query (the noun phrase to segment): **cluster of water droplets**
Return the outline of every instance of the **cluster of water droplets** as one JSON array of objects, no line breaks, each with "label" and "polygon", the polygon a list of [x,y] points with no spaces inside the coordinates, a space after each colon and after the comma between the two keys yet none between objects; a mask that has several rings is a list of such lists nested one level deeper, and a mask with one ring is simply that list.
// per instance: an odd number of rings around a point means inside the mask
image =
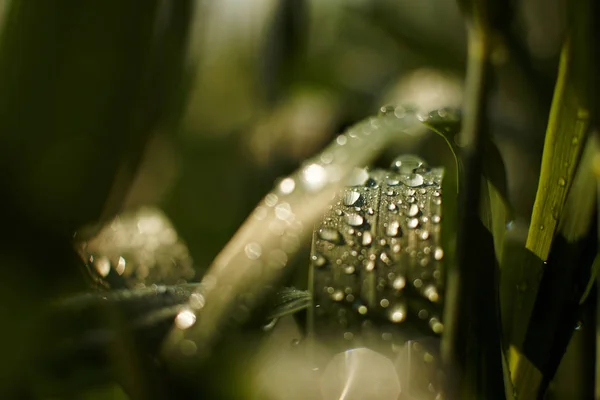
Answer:
[{"label": "cluster of water droplets", "polygon": [[153,207],[141,207],[141,208],[124,212],[105,225],[93,237],[81,238],[77,234],[77,249],[87,265],[88,271],[93,279],[104,287],[112,289],[129,288],[142,288],[157,284],[177,284],[186,283],[195,277],[192,260],[186,245],[179,237],[171,222],[161,210]]},{"label": "cluster of water droplets", "polygon": [[351,347],[358,344],[371,344],[378,348],[382,341],[397,349],[402,340],[405,323],[428,331],[432,334],[440,334],[443,330],[441,319],[442,276],[441,263],[444,253],[440,246],[441,198],[441,181],[443,173],[441,169],[431,168],[419,157],[405,154],[395,159],[388,171],[379,170],[371,171],[364,169],[355,171],[356,180],[338,196],[315,233],[312,250],[315,332],[315,338],[331,338],[334,342],[341,337],[347,342],[340,347]]}]

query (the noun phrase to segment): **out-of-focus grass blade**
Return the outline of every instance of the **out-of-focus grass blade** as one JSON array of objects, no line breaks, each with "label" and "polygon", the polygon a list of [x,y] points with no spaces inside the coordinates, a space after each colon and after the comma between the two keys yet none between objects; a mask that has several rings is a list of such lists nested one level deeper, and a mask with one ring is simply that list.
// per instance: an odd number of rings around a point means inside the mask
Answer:
[{"label": "out-of-focus grass blade", "polygon": [[[77,227],[116,212],[134,175],[148,137],[159,129],[171,126],[178,107],[188,24],[192,9],[192,1],[149,0],[143,3],[125,0],[82,2],[74,0],[51,0],[39,2],[13,0],[5,7],[0,38],[0,190],[3,201],[0,215],[10,233],[0,246],[0,265],[5,273],[6,287],[0,300],[0,318],[14,320],[10,328],[1,331],[0,340],[6,347],[1,372],[5,378],[0,386],[24,384],[14,377],[23,374],[41,342],[30,328],[30,318],[39,311],[46,298],[84,283],[70,267],[78,266],[70,242]],[[13,397],[0,389],[1,397]]]}]

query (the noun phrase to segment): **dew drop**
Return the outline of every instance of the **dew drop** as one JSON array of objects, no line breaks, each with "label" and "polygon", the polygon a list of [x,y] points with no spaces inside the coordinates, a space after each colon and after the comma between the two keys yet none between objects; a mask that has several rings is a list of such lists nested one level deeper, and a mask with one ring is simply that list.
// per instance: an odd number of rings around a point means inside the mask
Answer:
[{"label": "dew drop", "polygon": [[418,218],[411,218],[408,222],[407,226],[412,229],[416,229],[419,224],[419,222]]},{"label": "dew drop", "polygon": [[308,191],[314,191],[318,190],[322,188],[326,185],[327,181],[327,172],[324,167],[318,164],[310,164],[303,169],[302,174],[302,178]]},{"label": "dew drop", "polygon": [[403,306],[398,306],[390,311],[390,320],[395,323],[399,323],[405,320],[406,316],[406,308]]},{"label": "dew drop", "polygon": [[424,179],[422,175],[421,174],[417,174],[415,173],[406,178],[404,181],[405,184],[410,187],[418,187],[423,185],[424,183]]},{"label": "dew drop", "polygon": [[562,187],[565,187],[566,185],[566,179],[564,177],[560,177],[558,181],[558,185]]},{"label": "dew drop", "polygon": [[428,300],[435,303],[439,300],[439,295],[436,288],[432,285],[429,285],[424,289],[423,294]]},{"label": "dew drop", "polygon": [[416,169],[420,167],[425,164],[424,160],[417,156],[411,155],[402,155],[393,160],[391,165],[391,169],[400,173],[412,173]]},{"label": "dew drop", "polygon": [[362,226],[364,222],[364,218],[361,215],[357,214],[347,214],[345,218],[347,224],[351,226],[356,227]]},{"label": "dew drop", "polygon": [[368,311],[368,308],[366,306],[362,305],[360,306],[359,306],[357,310],[359,314],[364,315],[366,315]]},{"label": "dew drop", "polygon": [[400,184],[400,180],[398,179],[392,178],[388,178],[386,181],[389,186],[398,186]]},{"label": "dew drop", "polygon": [[386,308],[388,307],[390,303],[389,300],[384,298],[380,301],[380,305],[382,308]]},{"label": "dew drop", "polygon": [[394,211],[398,208],[397,207],[394,203],[390,203],[387,208],[388,208],[389,211]]},{"label": "dew drop", "polygon": [[380,255],[380,260],[386,264],[386,265],[390,265],[392,263],[392,259],[390,258],[386,252],[382,252]]},{"label": "dew drop", "polygon": [[289,194],[293,192],[295,188],[295,182],[293,178],[287,177],[280,182],[279,187],[280,192],[284,194]]},{"label": "dew drop", "polygon": [[359,192],[353,191],[349,191],[344,194],[343,202],[345,206],[354,206],[359,200],[361,196]]},{"label": "dew drop", "polygon": [[407,215],[410,217],[415,217],[419,212],[420,211],[418,205],[413,203],[414,204],[411,204],[408,210]]},{"label": "dew drop", "polygon": [[187,309],[180,311],[177,315],[175,319],[175,324],[178,328],[183,330],[186,329],[190,328],[196,321],[196,315],[191,310]]},{"label": "dew drop", "polygon": [[443,258],[444,254],[444,252],[442,248],[440,247],[436,247],[434,250],[434,259],[439,261],[440,260]]},{"label": "dew drop", "polygon": [[388,223],[386,230],[386,235],[391,237],[395,237],[399,235],[400,231],[400,223],[397,221],[392,221]]},{"label": "dew drop", "polygon": [[368,246],[372,244],[373,238],[373,237],[370,231],[366,231],[363,233],[362,240],[362,245],[364,246]]},{"label": "dew drop", "polygon": [[321,228],[318,233],[319,238],[334,244],[342,244],[343,242],[343,238],[340,232],[337,230],[333,228]]},{"label": "dew drop", "polygon": [[355,271],[355,267],[352,265],[345,265],[343,271],[344,269],[344,273],[350,275],[354,273]]},{"label": "dew drop", "polygon": [[442,333],[444,328],[442,323],[436,318],[431,318],[429,322],[429,325],[433,332],[437,334],[441,334]]},{"label": "dew drop", "polygon": [[406,283],[406,279],[402,276],[395,278],[392,284],[392,286],[395,290],[400,291],[405,287]]},{"label": "dew drop", "polygon": [[436,224],[440,223],[441,219],[440,215],[439,215],[435,214],[437,215],[432,215],[431,218],[431,222],[435,224]]},{"label": "dew drop", "polygon": [[373,271],[375,269],[375,265],[376,265],[374,260],[368,260],[365,265],[366,272],[367,271]]},{"label": "dew drop", "polygon": [[364,168],[355,168],[350,175],[347,181],[347,185],[350,186],[363,186],[369,179],[369,175],[366,169]]},{"label": "dew drop", "polygon": [[251,242],[246,245],[244,249],[245,253],[248,258],[252,260],[256,260],[260,257],[262,253],[262,249],[260,245],[259,244],[255,242]]},{"label": "dew drop", "polygon": [[339,290],[335,290],[331,295],[332,300],[339,302],[343,300],[345,296],[344,295],[343,291]]}]

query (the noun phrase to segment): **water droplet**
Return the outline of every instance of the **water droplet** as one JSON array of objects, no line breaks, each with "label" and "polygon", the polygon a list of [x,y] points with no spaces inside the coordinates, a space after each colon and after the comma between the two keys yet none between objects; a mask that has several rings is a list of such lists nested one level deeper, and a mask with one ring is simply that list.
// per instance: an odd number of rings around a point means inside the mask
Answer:
[{"label": "water droplet", "polygon": [[420,167],[425,164],[424,160],[417,156],[411,155],[401,155],[392,161],[391,169],[400,173],[412,173],[416,169]]},{"label": "water droplet", "polygon": [[386,308],[388,307],[390,303],[389,300],[384,298],[385,299],[381,299],[380,304],[380,305],[382,308]]},{"label": "water droplet", "polygon": [[405,287],[406,283],[406,279],[402,276],[395,278],[392,284],[392,286],[395,290],[400,291]]},{"label": "water droplet", "polygon": [[404,107],[400,106],[399,106],[394,109],[394,115],[398,118],[400,119],[405,117],[406,113],[406,109]]},{"label": "water droplet", "polygon": [[397,207],[394,203],[390,203],[387,208],[388,208],[389,211],[394,211],[398,208]]},{"label": "water droplet", "polygon": [[262,250],[261,246],[257,243],[255,242],[251,242],[246,245],[244,250],[247,257],[252,260],[256,260],[256,259],[260,258],[261,254],[262,254]]},{"label": "water droplet", "polygon": [[578,331],[582,330],[583,328],[583,322],[580,320],[579,319],[576,323],[575,327],[574,329]]},{"label": "water droplet", "polygon": [[388,223],[386,230],[386,235],[391,237],[395,237],[399,235],[400,231],[400,223],[397,221],[392,221]]},{"label": "water droplet", "polygon": [[404,306],[400,305],[390,311],[390,320],[395,323],[399,323],[405,320],[406,316],[406,309]]},{"label": "water droplet", "polygon": [[438,301],[439,299],[439,295],[436,288],[433,285],[429,285],[424,289],[423,294],[427,299],[434,303]]},{"label": "water droplet", "polygon": [[373,271],[375,269],[375,265],[376,265],[374,260],[367,260],[365,267],[366,271]]},{"label": "water droplet", "polygon": [[415,279],[413,282],[413,286],[416,288],[421,288],[423,284],[422,280],[420,279]]},{"label": "water droplet", "polygon": [[91,261],[93,261],[93,266],[97,273],[102,277],[107,277],[110,272],[111,268],[111,264],[108,258],[106,257],[98,257]]},{"label": "water droplet", "polygon": [[351,275],[352,274],[355,272],[355,267],[352,265],[345,265],[343,269],[345,274]]},{"label": "water droplet", "polygon": [[364,315],[366,315],[368,311],[368,308],[366,306],[362,305],[360,306],[359,306],[357,310],[359,314]]},{"label": "water droplet", "polygon": [[373,208],[368,208],[367,210],[367,214],[370,215],[374,215],[374,211]]},{"label": "water droplet", "polygon": [[347,214],[345,218],[347,224],[351,226],[356,227],[362,226],[364,222],[364,218],[361,215],[357,214]]},{"label": "water droplet", "polygon": [[441,219],[442,218],[438,215],[432,215],[431,218],[431,222],[435,224],[436,224],[440,223]]},{"label": "water droplet", "polygon": [[342,244],[343,242],[343,238],[340,232],[333,228],[321,228],[318,233],[319,238],[335,244]]},{"label": "water droplet", "polygon": [[409,208],[407,212],[407,215],[410,217],[415,217],[419,212],[420,211],[418,205],[413,203]]},{"label": "water droplet", "polygon": [[442,323],[436,318],[431,318],[429,322],[429,325],[433,332],[437,334],[441,334],[442,333],[444,328]]},{"label": "water droplet", "polygon": [[310,164],[303,169],[302,174],[302,179],[305,184],[306,189],[309,191],[314,191],[319,190],[325,186],[327,182],[327,172],[324,167],[318,164]]},{"label": "water droplet", "polygon": [[282,194],[289,194],[293,192],[295,188],[295,182],[292,178],[288,177],[281,181],[279,185],[279,189]]},{"label": "water droplet", "polygon": [[394,112],[395,108],[393,105],[385,105],[381,107],[380,108],[378,114],[380,116],[388,115],[389,114]]},{"label": "water droplet", "polygon": [[443,258],[444,254],[444,252],[442,248],[440,247],[436,247],[434,250],[434,259],[439,261],[440,260]]},{"label": "water droplet", "polygon": [[368,246],[372,244],[373,237],[370,231],[366,231],[363,233],[362,240],[362,245],[364,246]]},{"label": "water droplet", "polygon": [[566,185],[566,179],[564,177],[560,177],[558,181],[558,185],[562,187],[565,187]]},{"label": "water droplet", "polygon": [[416,229],[419,224],[419,222],[418,218],[413,218],[409,219],[407,226],[412,229]]},{"label": "water droplet", "polygon": [[272,207],[276,205],[279,199],[278,200],[278,196],[273,193],[270,193],[265,196],[264,202],[267,206]]},{"label": "water droplet", "polygon": [[321,267],[327,264],[327,259],[320,254],[314,254],[311,258],[315,267]]},{"label": "water droplet", "polygon": [[382,252],[380,255],[380,260],[386,264],[386,265],[390,265],[392,263],[392,259],[390,258],[386,252]]},{"label": "water droplet", "polygon": [[338,302],[343,300],[345,296],[344,295],[343,291],[339,290],[335,290],[331,295],[332,300],[336,301]]},{"label": "water droplet", "polygon": [[423,309],[418,312],[418,316],[420,319],[424,319],[428,318],[429,314],[427,310]]},{"label": "water droplet", "polygon": [[188,309],[184,309],[178,313],[175,319],[175,324],[178,328],[183,330],[186,329],[190,328],[196,321],[196,316],[193,311],[192,311]]},{"label": "water droplet", "polygon": [[400,184],[400,180],[398,179],[392,178],[388,178],[386,181],[389,186],[398,186]]},{"label": "water droplet", "polygon": [[344,195],[343,202],[345,206],[354,206],[359,200],[361,196],[359,192],[353,191],[347,191]]},{"label": "water droplet", "polygon": [[339,135],[336,139],[337,144],[341,146],[343,146],[347,143],[348,139],[347,136],[342,134],[343,135]]},{"label": "water droplet", "polygon": [[364,168],[355,168],[350,175],[347,181],[347,186],[363,186],[369,179],[369,175],[366,169]]},{"label": "water droplet", "polygon": [[294,215],[289,204],[284,202],[279,204],[275,207],[275,214],[277,218],[283,221],[290,221],[294,219]]},{"label": "water droplet", "polygon": [[430,232],[426,230],[422,230],[419,235],[419,238],[422,240],[427,240],[429,238],[430,234]]},{"label": "water droplet", "polygon": [[539,228],[540,230],[544,230],[545,229],[544,225],[540,225]]},{"label": "water droplet", "polygon": [[424,179],[422,175],[418,174],[414,173],[416,174],[412,174],[406,178],[405,178],[404,182],[407,186],[412,187],[418,187],[423,185],[424,183]]}]

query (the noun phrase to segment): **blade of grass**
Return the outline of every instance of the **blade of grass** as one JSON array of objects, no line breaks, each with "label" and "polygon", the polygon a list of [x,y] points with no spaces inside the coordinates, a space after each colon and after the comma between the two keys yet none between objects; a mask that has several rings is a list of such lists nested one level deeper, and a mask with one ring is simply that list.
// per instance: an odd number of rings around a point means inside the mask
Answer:
[{"label": "blade of grass", "polygon": [[[487,95],[490,67],[491,38],[488,24],[487,5],[483,1],[463,2],[467,15],[468,59],[463,128],[459,137],[460,154],[464,167],[464,174],[459,195],[459,213],[456,258],[449,268],[447,278],[447,299],[444,312],[446,328],[442,343],[442,354],[447,370],[452,372],[448,389],[451,398],[487,398],[503,393],[501,348],[498,334],[488,330],[497,325],[494,320],[497,315],[497,296],[482,292],[482,281],[491,284],[492,293],[495,293],[496,271],[494,256],[482,263],[478,252],[473,252],[473,248],[486,249],[486,240],[481,234],[483,227],[479,218],[481,187],[482,156],[485,140]],[[494,254],[492,241],[490,254]]]},{"label": "blade of grass", "polygon": [[[589,38],[583,35],[583,41],[574,38],[581,39],[581,34],[587,32],[585,11],[589,6],[589,1],[572,8],[584,18],[578,21],[571,21],[568,34],[562,50],[558,76],[551,108],[546,137],[539,184],[530,227],[525,247],[537,258],[544,261],[548,260],[552,244],[560,222],[569,218],[565,211],[565,202],[569,188],[571,188],[582,145],[589,122],[588,102],[589,95],[586,91],[586,83],[587,51],[581,49]],[[525,338],[517,336],[513,330],[508,339],[512,346],[509,355],[512,376],[516,391],[520,398],[529,399],[537,398],[543,378],[538,361],[535,366],[527,355],[522,353],[521,347]],[[515,308],[516,312],[520,314],[519,320],[527,322],[538,304],[533,301],[538,295],[541,279],[531,281],[526,289],[527,307]],[[518,265],[514,264],[510,274],[535,276],[540,265],[535,262]],[[519,290],[513,286],[503,286],[502,291],[508,293],[515,293]],[[534,271],[517,272],[524,268],[530,268]],[[552,336],[549,332],[553,328],[547,327],[546,334]],[[571,223],[577,224],[575,219],[571,219]],[[569,227],[569,231],[573,232],[575,228]],[[556,254],[556,259],[563,258]],[[531,323],[528,332],[532,330]]]}]

